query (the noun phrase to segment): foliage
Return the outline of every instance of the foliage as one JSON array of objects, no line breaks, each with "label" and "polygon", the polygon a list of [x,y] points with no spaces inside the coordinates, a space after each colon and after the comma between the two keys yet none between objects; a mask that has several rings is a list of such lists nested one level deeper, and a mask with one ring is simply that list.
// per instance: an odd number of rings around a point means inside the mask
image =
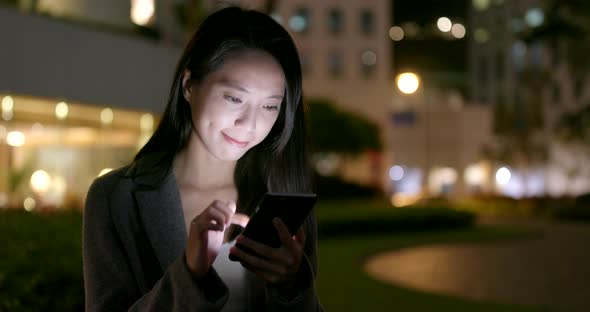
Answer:
[{"label": "foliage", "polygon": [[[495,104],[494,119],[494,132],[499,138],[498,146],[487,148],[488,155],[495,159],[511,162],[517,161],[526,168],[535,163],[543,162],[547,156],[546,144],[541,133],[544,127],[542,92],[538,91],[545,88],[547,84],[552,82],[552,73],[538,66],[530,66],[519,72],[515,89],[515,99],[508,99],[504,97],[499,97],[499,102]],[[550,49],[554,59],[563,59],[568,62],[570,71],[573,75],[574,81],[582,81],[590,69],[590,63],[587,52],[590,47],[590,6],[587,1],[575,0],[562,1],[548,0],[545,4],[546,17],[542,26],[530,28],[520,35],[529,44],[543,43]],[[587,119],[577,116],[565,115],[559,125],[559,129],[563,137],[572,137],[572,134],[581,133],[580,128]]]},{"label": "foliage", "polygon": [[380,139],[379,128],[373,123],[365,118],[353,113],[337,109],[333,103],[325,99],[310,99],[307,103],[310,110],[309,117],[310,128],[312,135],[312,148],[314,152],[332,152],[354,154],[369,150],[381,150],[382,146]]},{"label": "foliage", "polygon": [[537,68],[529,67],[519,74],[520,88],[516,88],[517,98],[509,101],[506,97],[499,97],[494,107],[493,131],[497,138],[495,145],[485,147],[484,152],[488,158],[501,162],[516,164],[527,168],[535,164],[544,162],[547,157],[547,146],[544,138],[541,134],[545,124],[543,116],[542,100],[538,91],[549,78],[546,72]]},{"label": "foliage", "polygon": [[0,0],[0,5],[6,5],[14,7],[17,7],[19,3],[19,0]]},{"label": "foliage", "polygon": [[565,114],[561,117],[556,129],[555,129],[559,138],[563,141],[568,142],[581,143],[590,147],[590,104],[589,104],[577,111]]},{"label": "foliage", "polygon": [[581,222],[590,222],[590,192],[585,194],[581,195],[563,205],[564,204],[554,207],[550,210],[551,216],[557,219],[570,221]]},{"label": "foliage", "polygon": [[475,219],[475,215],[469,212],[456,210],[443,206],[414,206],[399,208],[392,207],[388,202],[376,200],[370,201],[349,200],[347,201],[331,201],[321,202],[318,206],[318,231],[321,238],[340,236],[351,236],[368,235],[378,233],[396,233],[410,231],[438,230],[442,229],[466,227],[471,226]]},{"label": "foliage", "polygon": [[318,195],[323,199],[346,198],[372,198],[381,195],[381,190],[375,187],[366,186],[346,181],[339,177],[335,176],[324,176],[317,174],[314,180]]},{"label": "foliage", "polygon": [[587,56],[587,52],[590,48],[590,6],[590,2],[583,0],[545,0],[545,7],[546,17],[544,22],[540,27],[529,29],[522,37],[528,42],[547,42],[553,53],[564,58],[567,62],[574,76],[579,78],[586,75],[590,72],[590,60]]},{"label": "foliage", "polygon": [[40,215],[27,213],[21,210],[0,212],[0,268],[0,311],[82,311],[84,307],[84,297],[82,271],[81,243],[82,219],[80,213],[73,212],[61,213],[53,215]]}]

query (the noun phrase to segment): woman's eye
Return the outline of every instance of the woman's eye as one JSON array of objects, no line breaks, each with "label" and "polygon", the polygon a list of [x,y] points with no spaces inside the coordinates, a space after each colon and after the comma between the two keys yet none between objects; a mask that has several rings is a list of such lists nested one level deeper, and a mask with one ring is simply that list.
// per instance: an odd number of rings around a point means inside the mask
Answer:
[{"label": "woman's eye", "polygon": [[227,101],[228,100],[233,103],[242,103],[242,100],[236,97],[229,95],[224,95],[224,97]]},{"label": "woman's eye", "polygon": [[277,105],[267,105],[263,106],[263,108],[269,111],[277,111],[279,110],[279,106]]}]

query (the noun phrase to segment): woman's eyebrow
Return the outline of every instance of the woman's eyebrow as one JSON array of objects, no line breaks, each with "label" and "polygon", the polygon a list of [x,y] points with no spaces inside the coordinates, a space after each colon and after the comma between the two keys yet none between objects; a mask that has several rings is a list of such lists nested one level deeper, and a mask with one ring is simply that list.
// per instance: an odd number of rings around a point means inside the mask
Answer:
[{"label": "woman's eyebrow", "polygon": [[[242,92],[249,93],[250,93],[249,90],[241,86],[237,83],[230,80],[224,79],[217,81],[219,85],[237,90]],[[269,98],[281,100],[284,98],[284,95],[272,95],[267,98]]]}]

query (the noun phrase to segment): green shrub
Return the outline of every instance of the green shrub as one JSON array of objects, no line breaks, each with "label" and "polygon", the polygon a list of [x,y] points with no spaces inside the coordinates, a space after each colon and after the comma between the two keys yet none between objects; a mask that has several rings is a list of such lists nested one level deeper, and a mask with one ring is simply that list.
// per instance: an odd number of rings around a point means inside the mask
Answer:
[{"label": "green shrub", "polygon": [[82,219],[79,212],[65,212],[57,214],[47,215],[32,214],[22,211],[5,211],[0,213],[0,271],[0,311],[82,311],[84,307],[84,300],[81,247],[81,225]]},{"label": "green shrub", "polygon": [[586,222],[590,221],[590,192],[576,197],[575,199],[567,201],[559,207],[555,207],[551,210],[551,214],[554,218],[564,220],[573,221]]},{"label": "green shrub", "polygon": [[374,198],[381,195],[381,191],[374,187],[366,186],[346,181],[338,177],[329,177],[318,175],[316,175],[314,179],[318,195],[323,199],[333,199],[356,198]]},{"label": "green shrub", "polygon": [[408,231],[425,231],[471,226],[475,219],[475,214],[465,211],[459,211],[443,206],[413,207],[395,208],[390,206],[385,202],[366,206],[360,203],[355,207],[354,203],[336,202],[325,204],[320,204],[318,208],[318,232],[320,238],[347,235],[362,235]]}]

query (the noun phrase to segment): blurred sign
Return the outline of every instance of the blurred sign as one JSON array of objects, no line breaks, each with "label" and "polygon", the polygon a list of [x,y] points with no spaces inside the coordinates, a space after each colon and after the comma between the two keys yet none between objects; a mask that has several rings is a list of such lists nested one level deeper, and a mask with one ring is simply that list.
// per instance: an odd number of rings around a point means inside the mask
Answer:
[{"label": "blurred sign", "polygon": [[397,126],[409,126],[413,125],[416,121],[416,114],[412,111],[406,111],[404,112],[398,112],[392,113],[391,118],[392,123]]}]

